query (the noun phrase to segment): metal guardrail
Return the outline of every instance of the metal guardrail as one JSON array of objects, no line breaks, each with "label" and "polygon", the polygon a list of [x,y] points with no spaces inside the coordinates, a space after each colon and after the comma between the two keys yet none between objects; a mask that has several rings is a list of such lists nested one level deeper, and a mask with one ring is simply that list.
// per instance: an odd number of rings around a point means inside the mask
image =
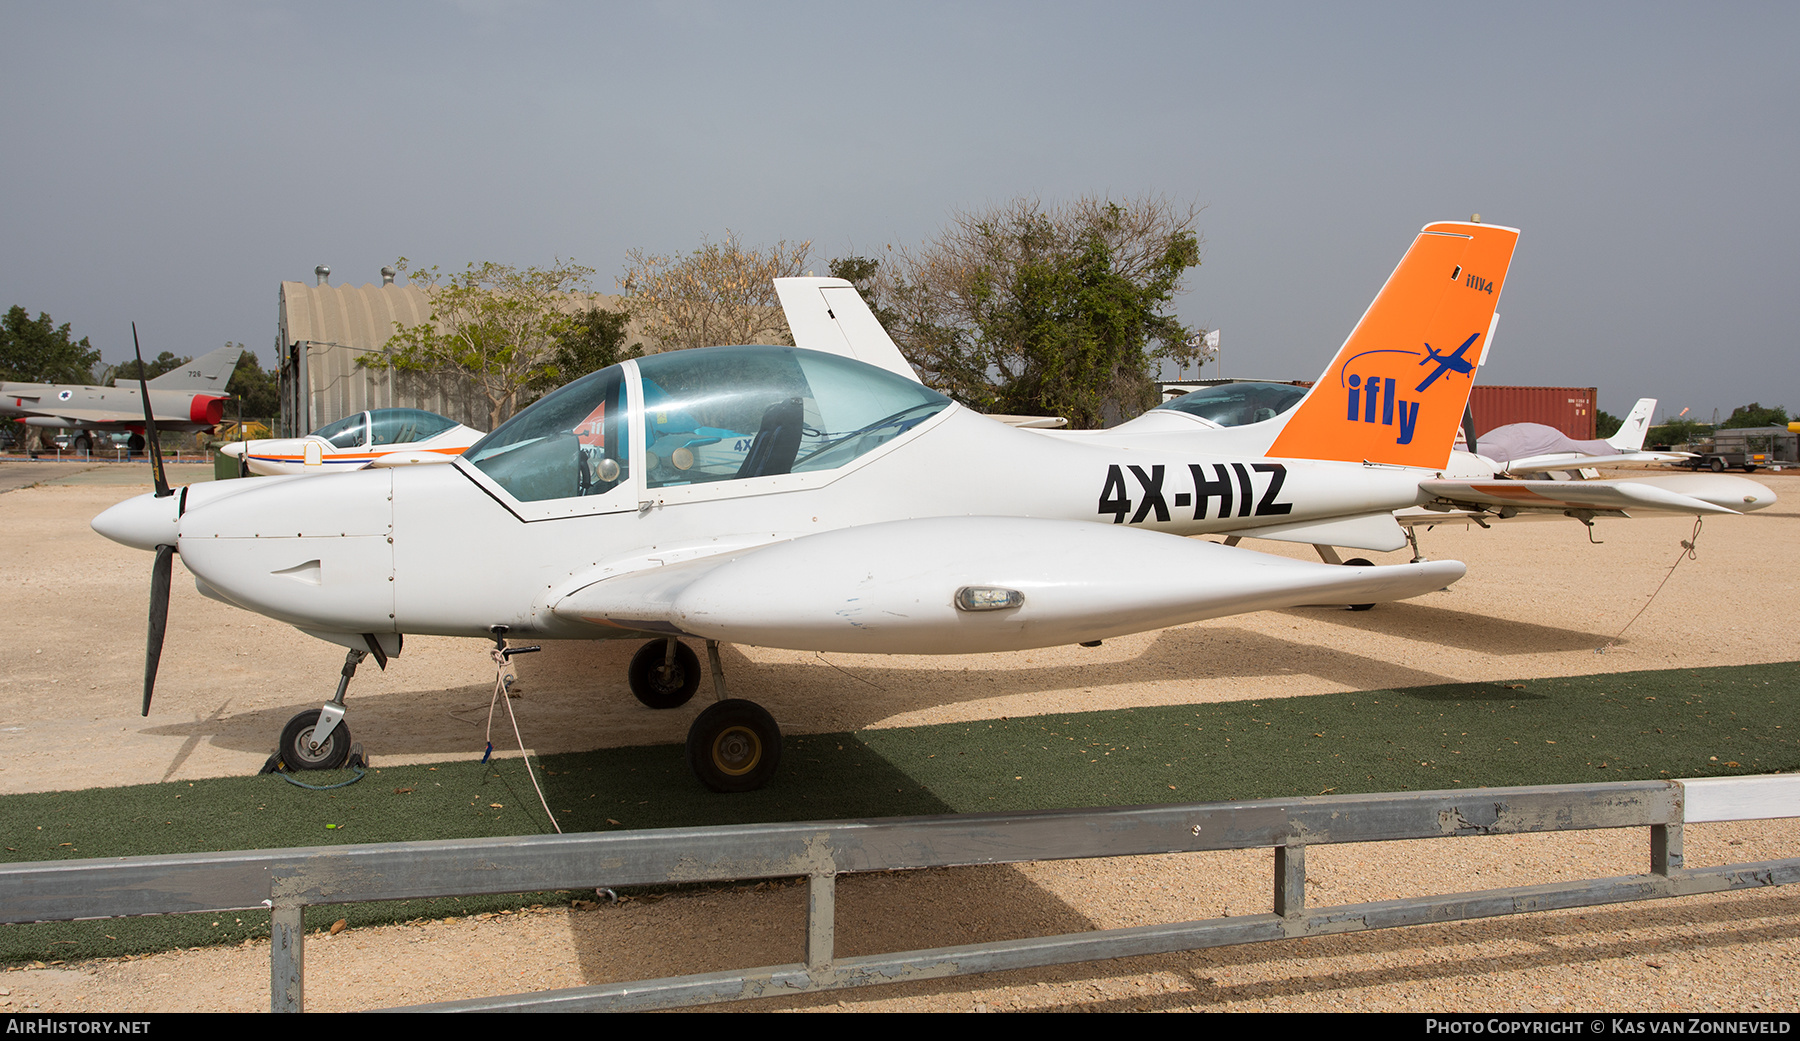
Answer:
[{"label": "metal guardrail", "polygon": [[[671,1007],[1527,912],[1792,884],[1800,879],[1800,857],[1696,870],[1683,867],[1682,823],[1800,815],[1800,774],[1763,777],[1524,787],[1322,797],[1185,805],[755,825],[384,844],[0,865],[0,922],[20,923],[131,915],[268,908],[272,911],[271,1008],[299,1012],[303,1003],[303,910],[305,906],[476,894],[790,877],[809,878],[805,963],[419,1006],[415,1010],[622,1010]],[[839,959],[834,957],[835,881],[838,874],[1048,860],[1128,856],[1262,847],[1275,851],[1272,913]],[[1307,845],[1648,826],[1651,870],[1646,874],[1319,908],[1304,905],[1305,852]]]}]

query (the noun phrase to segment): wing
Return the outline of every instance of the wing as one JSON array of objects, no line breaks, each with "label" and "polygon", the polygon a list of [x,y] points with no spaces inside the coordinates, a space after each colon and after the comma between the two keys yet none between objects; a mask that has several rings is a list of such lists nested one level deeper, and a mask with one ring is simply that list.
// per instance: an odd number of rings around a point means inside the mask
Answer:
[{"label": "wing", "polygon": [[24,407],[17,409],[21,414],[62,420],[64,426],[101,428],[109,426],[122,427],[135,421],[140,426],[143,421],[141,412],[133,413],[118,410],[81,408],[67,409],[44,409]]},{"label": "wing", "polygon": [[1321,603],[1363,603],[1407,598],[1443,588],[1466,573],[1461,562],[1445,561],[1375,567],[1331,566],[1153,532],[1077,521],[988,517],[909,519],[843,529],[738,552],[583,583],[551,602],[554,614],[571,621],[632,630],[673,631],[715,640],[808,650],[912,654],[992,652],[1077,643],[1251,611]]}]

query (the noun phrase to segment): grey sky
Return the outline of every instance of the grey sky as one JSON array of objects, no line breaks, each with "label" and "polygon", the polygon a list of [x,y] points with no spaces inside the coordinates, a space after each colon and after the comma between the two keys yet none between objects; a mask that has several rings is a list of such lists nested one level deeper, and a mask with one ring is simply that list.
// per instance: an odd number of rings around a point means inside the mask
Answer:
[{"label": "grey sky", "polygon": [[523,266],[572,257],[596,269],[595,288],[611,292],[629,247],[679,252],[734,229],[749,245],[812,238],[817,260],[925,240],[951,212],[1021,196],[1160,193],[1204,205],[1205,262],[1177,307],[1185,321],[1223,329],[1226,374],[1313,378],[1424,223],[1480,215],[1523,230],[1485,383],[1598,385],[1603,408],[1621,415],[1640,394],[1707,417],[1752,400],[1800,409],[1800,384],[1783,321],[1800,179],[1800,5],[1074,4],[41,3],[0,0],[0,187],[0,304],[47,312],[121,361],[136,319],[148,350],[193,354],[239,339],[272,361],[277,284],[329,263],[335,282],[371,282],[396,255],[449,267],[490,259]]}]

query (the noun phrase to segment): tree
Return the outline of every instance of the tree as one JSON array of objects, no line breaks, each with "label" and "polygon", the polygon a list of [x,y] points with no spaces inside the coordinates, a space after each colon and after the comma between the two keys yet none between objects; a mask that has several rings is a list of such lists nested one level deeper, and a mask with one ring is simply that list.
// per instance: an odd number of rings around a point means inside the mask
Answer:
[{"label": "tree", "polygon": [[34,321],[22,306],[12,306],[0,322],[0,379],[32,383],[85,384],[91,377],[90,372],[100,359],[100,352],[91,346],[87,337],[72,342],[69,323],[54,327],[50,315],[41,312]]},{"label": "tree", "polygon": [[1712,433],[1712,426],[1693,420],[1677,418],[1652,427],[1647,431],[1646,444],[1654,446],[1670,446],[1699,443],[1708,439]]},{"label": "tree", "polygon": [[[227,391],[236,398],[235,412],[246,419],[272,420],[280,414],[279,370],[264,370],[255,352],[245,350],[239,359],[227,386]],[[243,349],[242,343],[228,343],[227,345]]]},{"label": "tree", "polygon": [[[490,430],[506,420],[523,404],[522,397],[554,371],[553,352],[574,321],[565,309],[569,294],[586,288],[592,269],[558,259],[553,267],[519,269],[491,262],[469,264],[461,274],[443,275],[437,267],[410,272],[411,282],[422,287],[433,305],[429,321],[409,327],[398,324],[382,356],[366,355],[359,365],[421,375],[450,377],[468,382],[488,403]],[[408,272],[409,262],[404,256],[395,263],[399,272]]]},{"label": "tree", "polygon": [[193,360],[191,356],[178,356],[168,351],[163,351],[154,359],[141,365],[135,357],[110,368],[105,375],[106,383],[110,385],[113,380],[124,380],[134,385],[139,378],[140,368],[142,372],[142,378],[147,381],[177,368]]},{"label": "tree", "polygon": [[643,343],[634,343],[625,349],[626,327],[631,317],[628,311],[592,308],[573,316],[568,327],[558,336],[547,369],[531,389],[542,393],[587,374],[611,366],[627,358],[637,358],[643,355]]},{"label": "tree", "polygon": [[1604,439],[1613,437],[1623,425],[1622,419],[1603,410],[1596,410],[1595,417],[1596,437]]},{"label": "tree", "polygon": [[1754,403],[1737,407],[1721,425],[1721,429],[1738,429],[1776,426],[1786,427],[1790,420],[1785,407],[1764,408],[1760,403]]},{"label": "tree", "polygon": [[877,288],[890,333],[929,385],[986,411],[1065,415],[1074,427],[1092,427],[1155,404],[1152,359],[1192,360],[1196,350],[1185,345],[1193,333],[1166,311],[1189,269],[1200,265],[1200,238],[1193,228],[1199,209],[1180,210],[1164,198],[1151,196],[1122,203],[1087,196],[1057,208],[1026,198],[983,212],[954,214],[948,229],[916,253],[901,251],[891,269],[871,277],[853,257],[842,270],[863,274]]},{"label": "tree", "polygon": [[637,248],[627,252],[628,264],[618,283],[634,299],[633,311],[646,335],[661,350],[729,344],[775,343],[792,344],[792,338],[771,280],[801,275],[811,250],[811,241],[791,245],[784,239],[766,251],[745,249],[729,229],[722,243],[707,242],[686,256],[648,254]]}]

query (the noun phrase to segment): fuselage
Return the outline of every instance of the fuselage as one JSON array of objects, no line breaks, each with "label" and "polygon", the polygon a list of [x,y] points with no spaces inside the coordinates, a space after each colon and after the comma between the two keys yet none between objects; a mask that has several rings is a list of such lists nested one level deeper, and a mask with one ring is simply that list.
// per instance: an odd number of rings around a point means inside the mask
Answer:
[{"label": "fuselage", "polygon": [[[137,388],[17,383],[0,383],[0,416],[24,416],[35,425],[85,429],[112,429],[141,431],[145,420],[141,394]],[[182,431],[210,429],[223,421],[225,395],[150,388],[150,402],[158,427]]]},{"label": "fuselage", "polygon": [[[332,477],[241,481],[193,487],[180,521],[147,526],[149,545],[175,531],[180,554],[205,593],[313,632],[484,635],[500,624],[517,636],[585,638],[610,635],[552,613],[559,598],[602,577],[883,521],[958,516],[1032,517],[1129,526],[1174,534],[1239,533],[1311,520],[1387,511],[1417,504],[1419,473],[1405,469],[1265,458],[1248,454],[1093,444],[1019,431],[954,405],[842,468],[702,484],[648,487],[640,466],[635,480],[600,495],[537,502],[516,500],[466,459],[449,466],[367,471]],[[143,504],[173,516],[174,505]]]}]

